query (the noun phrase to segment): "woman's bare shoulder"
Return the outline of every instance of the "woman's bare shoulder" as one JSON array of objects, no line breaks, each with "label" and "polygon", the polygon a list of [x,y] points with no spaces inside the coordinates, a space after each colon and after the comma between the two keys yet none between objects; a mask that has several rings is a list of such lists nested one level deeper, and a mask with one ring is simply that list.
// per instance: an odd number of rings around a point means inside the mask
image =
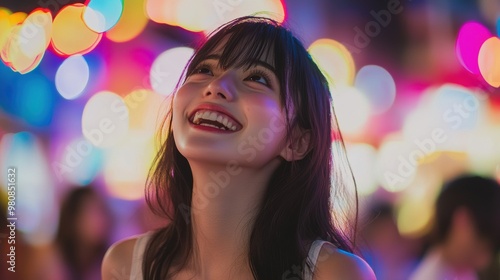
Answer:
[{"label": "woman's bare shoulder", "polygon": [[117,242],[112,245],[107,251],[103,259],[101,271],[102,279],[105,280],[109,279],[128,280],[130,277],[134,248],[139,236],[135,236]]},{"label": "woman's bare shoulder", "polygon": [[339,279],[362,280],[376,280],[375,274],[371,268],[363,259],[358,256],[340,249],[327,241],[322,247],[316,265],[314,278],[317,280],[332,280]]}]

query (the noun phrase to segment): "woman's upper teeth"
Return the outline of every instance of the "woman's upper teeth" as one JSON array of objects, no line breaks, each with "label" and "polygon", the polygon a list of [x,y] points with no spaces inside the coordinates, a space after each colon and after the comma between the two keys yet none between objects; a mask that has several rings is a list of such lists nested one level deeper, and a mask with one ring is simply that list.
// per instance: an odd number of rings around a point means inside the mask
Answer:
[{"label": "woman's upper teeth", "polygon": [[219,112],[207,110],[201,110],[196,112],[193,119],[193,123],[196,124],[200,124],[202,120],[207,120],[221,124],[224,127],[229,130],[235,131],[237,127],[230,118],[229,118],[225,115]]}]

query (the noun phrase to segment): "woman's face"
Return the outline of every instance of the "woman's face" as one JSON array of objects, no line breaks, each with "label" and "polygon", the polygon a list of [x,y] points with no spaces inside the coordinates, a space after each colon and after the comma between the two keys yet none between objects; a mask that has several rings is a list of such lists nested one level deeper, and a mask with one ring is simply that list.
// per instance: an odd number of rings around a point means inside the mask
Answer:
[{"label": "woman's face", "polygon": [[218,66],[219,56],[221,52],[220,48],[203,60],[187,78],[174,97],[173,104],[173,134],[178,150],[189,160],[198,160],[228,165],[230,161],[236,161],[239,166],[261,167],[272,161],[276,161],[285,143],[286,127],[285,115],[280,100],[280,94],[279,81],[275,74],[272,59],[261,58],[249,67],[223,69]]},{"label": "woman's face", "polygon": [[83,205],[78,217],[77,232],[80,236],[82,242],[87,245],[93,245],[100,244],[106,241],[108,237],[110,223],[108,214],[103,202],[94,196],[90,196],[84,199]]}]

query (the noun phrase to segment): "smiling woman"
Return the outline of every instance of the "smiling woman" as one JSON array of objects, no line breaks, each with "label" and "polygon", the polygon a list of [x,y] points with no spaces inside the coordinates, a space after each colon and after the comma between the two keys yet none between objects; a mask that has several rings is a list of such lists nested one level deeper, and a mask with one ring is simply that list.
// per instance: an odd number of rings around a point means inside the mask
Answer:
[{"label": "smiling woman", "polygon": [[[217,29],[194,54],[186,70],[186,78],[173,97],[166,123],[168,134],[156,159],[153,171],[147,183],[147,201],[153,211],[166,217],[168,221],[164,228],[116,243],[108,251],[103,264],[102,279],[112,279],[117,271],[125,272],[132,279],[293,279],[374,279],[373,272],[363,260],[352,254],[354,245],[351,238],[355,230],[355,216],[332,211],[337,202],[350,201],[355,214],[358,200],[346,196],[355,187],[345,155],[341,136],[334,115],[327,81],[299,40],[288,30],[273,20],[255,17],[242,17]],[[339,142],[332,146],[333,139]]]}]

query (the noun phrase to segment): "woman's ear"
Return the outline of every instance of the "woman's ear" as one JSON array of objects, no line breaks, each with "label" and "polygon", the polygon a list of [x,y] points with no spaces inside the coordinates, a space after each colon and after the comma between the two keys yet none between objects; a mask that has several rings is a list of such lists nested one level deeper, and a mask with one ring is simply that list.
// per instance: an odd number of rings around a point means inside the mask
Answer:
[{"label": "woman's ear", "polygon": [[296,126],[293,130],[291,139],[288,140],[285,146],[279,155],[287,161],[292,161],[299,160],[305,157],[310,150],[310,142],[311,134],[310,130],[304,130]]}]

